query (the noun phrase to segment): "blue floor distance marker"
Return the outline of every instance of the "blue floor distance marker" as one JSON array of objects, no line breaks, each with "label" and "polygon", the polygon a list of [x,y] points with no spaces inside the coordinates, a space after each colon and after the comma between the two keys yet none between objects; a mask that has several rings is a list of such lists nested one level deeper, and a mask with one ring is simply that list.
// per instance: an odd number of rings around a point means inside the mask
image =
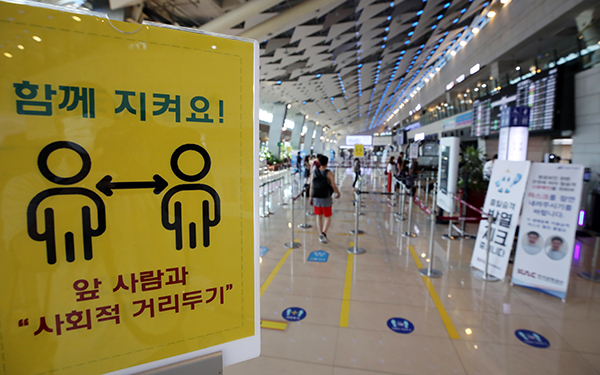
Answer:
[{"label": "blue floor distance marker", "polygon": [[515,330],[515,336],[521,341],[528,345],[538,348],[546,348],[550,347],[550,342],[543,336],[535,332],[523,329]]},{"label": "blue floor distance marker", "polygon": [[307,314],[305,310],[301,308],[297,307],[291,307],[286,309],[282,312],[282,316],[285,320],[292,321],[299,321],[305,318]]},{"label": "blue floor distance marker", "polygon": [[405,319],[397,317],[388,320],[387,324],[389,328],[393,331],[397,333],[408,334],[414,331],[414,325],[409,321]]},{"label": "blue floor distance marker", "polygon": [[265,257],[263,256],[270,250],[266,247],[262,246],[260,246],[260,252],[259,256],[261,257]]},{"label": "blue floor distance marker", "polygon": [[327,262],[329,254],[326,252],[322,250],[311,252],[308,258],[308,261],[315,262]]}]

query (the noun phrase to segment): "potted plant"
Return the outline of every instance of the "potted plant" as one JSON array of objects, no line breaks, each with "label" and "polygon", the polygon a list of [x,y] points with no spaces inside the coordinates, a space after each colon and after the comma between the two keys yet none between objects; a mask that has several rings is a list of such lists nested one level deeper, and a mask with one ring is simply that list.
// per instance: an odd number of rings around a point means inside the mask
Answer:
[{"label": "potted plant", "polygon": [[[478,208],[483,206],[489,182],[483,178],[483,168],[485,161],[485,154],[480,150],[471,146],[464,151],[462,161],[459,166],[459,175],[458,186],[462,191],[463,199],[470,204]],[[480,216],[480,214],[467,207],[467,217],[474,217]]]}]

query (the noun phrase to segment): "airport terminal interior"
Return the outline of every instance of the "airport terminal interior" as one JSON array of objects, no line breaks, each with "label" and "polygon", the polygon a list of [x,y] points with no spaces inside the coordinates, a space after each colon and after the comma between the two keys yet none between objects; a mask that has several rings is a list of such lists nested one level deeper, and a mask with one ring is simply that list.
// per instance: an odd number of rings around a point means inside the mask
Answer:
[{"label": "airport terminal interior", "polygon": [[[255,207],[260,249],[260,356],[222,368],[225,375],[379,375],[404,374],[525,375],[600,374],[600,96],[600,1],[594,0],[74,0],[42,0],[47,4],[108,14],[109,18],[134,24],[150,22],[257,41],[258,99],[254,132],[256,164]],[[318,155],[323,156],[340,195],[334,194],[329,229],[323,229],[325,219],[314,214],[316,201],[308,196],[318,168],[312,169]],[[5,61],[18,53],[0,44]],[[518,165],[518,175],[501,166]],[[158,76],[165,67],[157,66],[153,74]]]}]

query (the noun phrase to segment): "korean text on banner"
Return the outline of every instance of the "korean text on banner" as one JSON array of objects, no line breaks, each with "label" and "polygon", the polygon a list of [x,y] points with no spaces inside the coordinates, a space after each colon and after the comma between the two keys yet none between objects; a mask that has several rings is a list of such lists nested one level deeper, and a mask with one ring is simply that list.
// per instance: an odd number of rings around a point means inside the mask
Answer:
[{"label": "korean text on banner", "polygon": [[483,219],[480,223],[471,261],[471,266],[481,270],[485,269],[485,260],[486,242],[488,235],[490,239],[490,248],[488,274],[498,278],[504,280],[513,243],[513,240],[517,225],[530,166],[530,161],[517,162],[500,160],[495,160],[486,197],[483,211],[494,217],[494,222],[488,231],[488,221]]},{"label": "korean text on banner", "polygon": [[535,289],[565,300],[567,290],[577,227],[577,221],[580,204],[584,168],[578,165],[535,163],[531,166],[524,199],[520,230],[512,276],[512,280],[514,284]]},{"label": "korean text on banner", "polygon": [[0,352],[0,374],[97,374],[120,370],[136,372],[222,350],[224,366],[260,355],[258,300],[258,251],[254,186],[257,182],[255,149],[257,46],[255,41],[229,38],[172,28],[114,22],[102,17],[16,3],[0,2],[0,37],[12,57],[2,57],[0,80],[0,161],[0,213]]}]

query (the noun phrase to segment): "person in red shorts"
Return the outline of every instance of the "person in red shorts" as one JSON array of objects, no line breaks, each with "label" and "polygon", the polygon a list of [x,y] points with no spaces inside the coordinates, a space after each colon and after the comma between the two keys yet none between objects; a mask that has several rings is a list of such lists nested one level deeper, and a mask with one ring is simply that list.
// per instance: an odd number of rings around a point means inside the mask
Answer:
[{"label": "person in red shorts", "polygon": [[319,242],[326,244],[328,241],[326,234],[331,222],[333,198],[332,200],[332,193],[336,193],[336,198],[339,198],[341,194],[335,182],[334,175],[327,169],[328,159],[325,155],[318,155],[319,168],[314,170],[310,185],[310,196],[311,202],[314,207],[314,212],[316,216],[317,227],[320,233]]}]

